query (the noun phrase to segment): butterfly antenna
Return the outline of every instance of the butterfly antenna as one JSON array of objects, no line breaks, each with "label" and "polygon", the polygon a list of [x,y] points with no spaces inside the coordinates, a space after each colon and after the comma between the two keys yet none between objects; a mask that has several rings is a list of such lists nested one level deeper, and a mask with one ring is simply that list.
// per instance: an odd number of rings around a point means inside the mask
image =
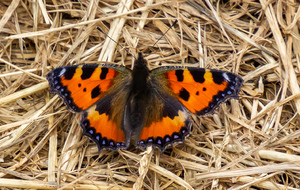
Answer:
[{"label": "butterfly antenna", "polygon": [[[122,48],[129,54],[131,54],[127,49],[113,39],[107,34],[103,31],[97,26],[96,28],[107,37],[118,45]],[[134,55],[132,53],[132,56],[136,59]]]},{"label": "butterfly antenna", "polygon": [[175,20],[175,22],[171,25],[173,26],[170,26],[168,30],[158,39],[152,47],[154,47],[158,42],[159,41],[163,38],[166,34],[178,21],[179,20]]}]

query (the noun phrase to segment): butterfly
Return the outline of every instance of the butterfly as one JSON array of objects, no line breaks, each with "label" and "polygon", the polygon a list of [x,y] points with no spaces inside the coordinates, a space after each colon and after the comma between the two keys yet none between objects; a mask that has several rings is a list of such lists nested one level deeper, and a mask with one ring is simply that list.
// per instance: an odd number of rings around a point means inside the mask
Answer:
[{"label": "butterfly", "polygon": [[151,146],[157,148],[162,152],[168,147],[176,143],[183,142],[190,133],[192,124],[189,112],[201,116],[212,113],[222,102],[229,98],[238,98],[238,94],[243,83],[243,79],[239,76],[230,72],[193,67],[177,66],[164,66],[150,70],[147,66],[147,62],[143,57],[142,53],[138,53],[138,57],[132,70],[124,66],[113,64],[94,64],[67,66],[54,69],[47,74],[51,93],[56,93],[64,102],[69,110],[76,113],[81,112],[81,118],[80,125],[83,130],[83,134],[90,138],[97,145],[99,152],[104,149],[116,150],[121,149],[126,149],[131,143],[135,144],[137,148],[144,148]]}]

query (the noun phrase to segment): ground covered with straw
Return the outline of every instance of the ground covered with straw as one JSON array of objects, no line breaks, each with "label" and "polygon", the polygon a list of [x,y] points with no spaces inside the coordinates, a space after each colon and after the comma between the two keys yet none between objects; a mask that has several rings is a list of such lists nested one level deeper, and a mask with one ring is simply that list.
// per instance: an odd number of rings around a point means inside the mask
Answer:
[{"label": "ground covered with straw", "polygon": [[[299,27],[300,7],[297,1],[292,0],[266,1],[237,0],[221,1],[162,1],[142,0],[138,1],[60,0],[35,1],[21,0],[1,0],[0,5],[0,149],[0,189],[130,189],[257,189],[300,189],[300,178],[299,113],[300,109],[299,68],[300,42]],[[80,115],[71,113],[57,96],[49,93],[49,86],[45,76],[52,69],[60,66],[106,62],[131,66],[137,51],[143,51],[150,67],[154,68],[162,65],[191,64],[196,66],[233,72],[245,79],[238,100],[230,100],[222,104],[215,114],[202,117],[191,115],[194,122],[191,133],[184,143],[178,144],[161,153],[155,149],[140,150],[132,146],[127,150],[98,152],[96,145],[83,135],[79,125]],[[176,20],[178,21],[149,52],[149,48],[161,37]],[[97,30],[96,26],[109,35],[113,40]]]}]

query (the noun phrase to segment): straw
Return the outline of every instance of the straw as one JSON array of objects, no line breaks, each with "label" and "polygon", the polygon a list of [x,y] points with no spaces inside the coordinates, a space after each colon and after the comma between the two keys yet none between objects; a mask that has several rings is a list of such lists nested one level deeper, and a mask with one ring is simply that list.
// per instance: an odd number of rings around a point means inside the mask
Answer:
[{"label": "straw", "polygon": [[[299,121],[300,101],[300,82],[299,78],[300,66],[300,36],[299,29],[300,7],[297,1],[192,1],[135,1],[131,0],[111,1],[92,0],[88,1],[38,1],[2,0],[0,4],[0,144],[0,187],[34,189],[228,189],[299,189],[300,155],[300,134]],[[190,113],[193,123],[191,133],[184,143],[180,143],[168,148],[162,153],[151,147],[146,150],[138,149],[132,146],[126,150],[111,151],[103,150],[99,153],[96,145],[83,135],[80,126],[80,115],[69,112],[59,97],[49,93],[49,86],[45,76],[52,69],[61,66],[108,62],[132,68],[136,55],[136,50],[143,52],[150,69],[168,65],[185,65],[233,72],[243,78],[244,82],[238,100],[229,100],[222,104],[213,115],[199,117]],[[96,27],[107,34],[98,31]],[[146,52],[151,48],[151,53]]]}]

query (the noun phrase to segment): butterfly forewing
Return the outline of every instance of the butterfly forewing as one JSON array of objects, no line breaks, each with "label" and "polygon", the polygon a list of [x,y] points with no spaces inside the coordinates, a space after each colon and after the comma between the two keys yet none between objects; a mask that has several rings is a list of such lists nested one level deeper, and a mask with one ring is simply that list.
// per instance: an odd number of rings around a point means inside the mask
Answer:
[{"label": "butterfly forewing", "polygon": [[158,74],[164,77],[168,82],[167,86],[171,91],[179,100],[185,107],[193,113],[199,115],[204,115],[212,112],[218,107],[220,103],[224,102],[227,98],[237,98],[243,81],[241,77],[232,73],[222,71],[191,67],[165,67],[153,70],[153,73]]},{"label": "butterfly forewing", "polygon": [[88,108],[95,103],[107,93],[104,92],[108,91],[118,78],[117,78],[120,73],[126,73],[131,72],[124,67],[113,65],[105,65],[89,64],[87,65],[81,65],[61,67],[57,68],[53,70],[47,74],[47,78],[49,82],[51,93],[57,93],[64,101],[68,109],[75,112],[79,112]]}]

